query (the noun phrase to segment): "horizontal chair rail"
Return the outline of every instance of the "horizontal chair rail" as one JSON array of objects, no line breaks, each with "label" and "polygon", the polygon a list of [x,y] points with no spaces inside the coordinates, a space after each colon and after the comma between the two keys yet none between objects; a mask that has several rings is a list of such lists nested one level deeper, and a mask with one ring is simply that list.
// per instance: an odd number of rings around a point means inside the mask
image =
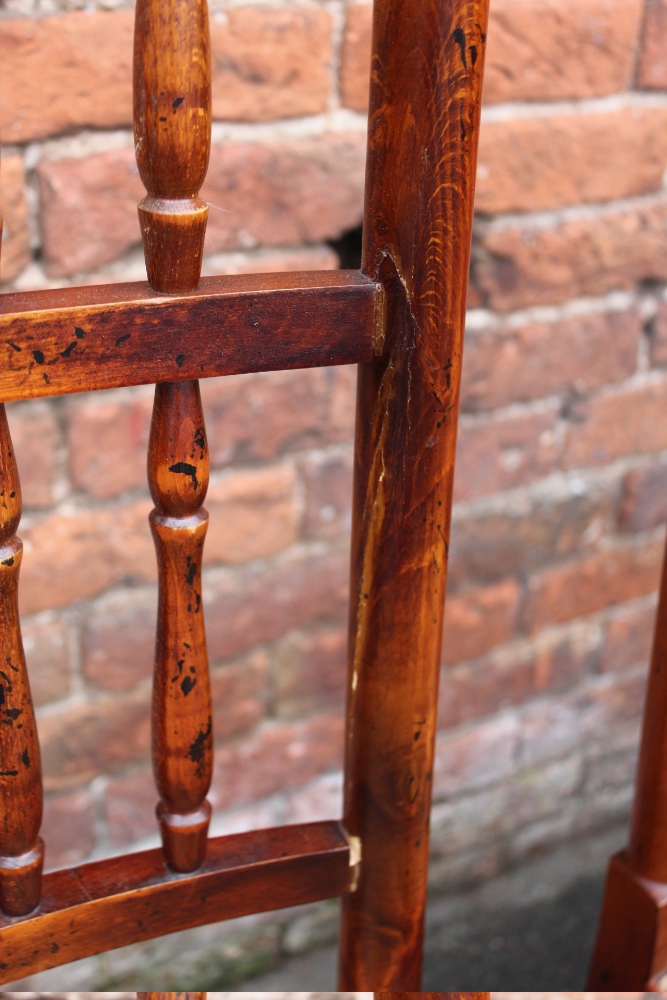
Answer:
[{"label": "horizontal chair rail", "polygon": [[127,283],[0,295],[0,400],[4,401],[168,381],[178,381],[232,374],[359,363],[372,357],[378,295],[378,285],[357,271],[316,271],[281,274],[225,276],[202,279],[196,291],[174,295],[156,293],[145,283]]},{"label": "horizontal chair rail", "polygon": [[32,915],[15,919],[0,916],[0,985],[80,958],[207,923],[342,895],[350,888],[353,873],[349,845],[340,822],[327,821],[254,831],[210,839],[204,864],[195,874],[179,875],[167,868],[161,848],[54,872],[44,877],[42,904]]}]

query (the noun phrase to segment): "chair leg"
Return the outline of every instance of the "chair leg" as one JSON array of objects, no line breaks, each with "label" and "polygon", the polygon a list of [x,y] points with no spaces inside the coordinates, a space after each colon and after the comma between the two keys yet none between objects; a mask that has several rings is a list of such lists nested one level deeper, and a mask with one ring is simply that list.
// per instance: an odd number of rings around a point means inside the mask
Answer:
[{"label": "chair leg", "polygon": [[600,923],[588,981],[588,989],[637,990],[650,988],[667,968],[667,553],[666,549],[647,691],[629,846],[610,860]]},{"label": "chair leg", "polygon": [[362,854],[358,884],[343,902],[339,984],[341,989],[419,989],[428,860],[428,841],[446,569],[483,62],[488,0],[376,0],[375,7],[362,271],[383,286],[387,309],[378,327],[375,359],[360,366],[357,403],[344,810],[344,825]]}]

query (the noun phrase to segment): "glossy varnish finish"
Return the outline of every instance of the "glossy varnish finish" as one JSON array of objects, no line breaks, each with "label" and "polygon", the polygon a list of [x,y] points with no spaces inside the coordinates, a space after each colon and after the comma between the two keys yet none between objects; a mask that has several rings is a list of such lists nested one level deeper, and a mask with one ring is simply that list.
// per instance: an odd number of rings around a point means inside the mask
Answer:
[{"label": "glossy varnish finish", "polygon": [[5,401],[115,387],[250,372],[356,363],[372,357],[379,296],[376,285],[356,271],[326,271],[206,278],[189,294],[158,295],[145,283],[93,286],[0,295],[0,398]]},{"label": "glossy varnish finish", "polygon": [[383,285],[386,296],[386,333],[381,356],[360,366],[357,403],[344,820],[350,835],[359,838],[362,859],[358,887],[343,902],[339,986],[344,989],[395,988],[416,991],[420,984],[436,710],[458,404],[487,10],[487,0],[375,0],[362,271]]},{"label": "glossy varnish finish", "polygon": [[664,562],[645,706],[643,728],[628,849],[614,856],[609,863],[601,919],[589,976],[589,987],[593,989],[652,989],[652,981],[667,969],[667,552]]},{"label": "glossy varnish finish", "polygon": [[297,905],[344,894],[354,877],[349,846],[338,822],[322,822],[243,833],[209,840],[205,862],[196,873],[177,875],[167,867],[161,849],[96,862],[44,875],[41,909],[19,921],[0,917],[0,984],[88,956],[187,928],[257,912]]},{"label": "glossy varnish finish", "polygon": [[38,836],[42,817],[42,789],[40,755],[18,615],[18,579],[24,547],[16,534],[21,514],[21,488],[4,406],[0,404],[0,911],[8,915],[22,915],[34,910],[40,899],[44,844]]}]

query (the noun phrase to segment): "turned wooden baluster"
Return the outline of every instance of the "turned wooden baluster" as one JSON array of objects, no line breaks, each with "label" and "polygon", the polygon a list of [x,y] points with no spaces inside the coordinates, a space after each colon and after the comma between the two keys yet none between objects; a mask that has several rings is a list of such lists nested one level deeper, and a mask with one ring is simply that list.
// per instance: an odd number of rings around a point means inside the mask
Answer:
[{"label": "turned wooden baluster", "polygon": [[0,909],[7,915],[19,916],[28,913],[36,907],[40,899],[44,844],[38,836],[42,818],[42,788],[40,752],[20,629],[18,610],[18,579],[23,550],[22,543],[16,534],[21,514],[21,488],[4,406],[0,403]]},{"label": "turned wooden baluster", "polygon": [[[206,797],[212,775],[212,710],[201,593],[201,561],[208,516],[202,505],[208,485],[209,461],[198,382],[160,383],[156,387],[148,460],[149,485],[155,506],[150,519],[159,565],[159,600],[153,699],[153,765],[160,798],[157,810],[167,862],[174,871],[193,871],[203,863],[211,809]],[[138,0],[136,11],[134,74],[134,114],[137,163],[148,193],[138,207],[149,282],[157,292],[186,292],[198,286],[208,207],[197,197],[208,166],[211,120],[209,28],[205,0]]]}]

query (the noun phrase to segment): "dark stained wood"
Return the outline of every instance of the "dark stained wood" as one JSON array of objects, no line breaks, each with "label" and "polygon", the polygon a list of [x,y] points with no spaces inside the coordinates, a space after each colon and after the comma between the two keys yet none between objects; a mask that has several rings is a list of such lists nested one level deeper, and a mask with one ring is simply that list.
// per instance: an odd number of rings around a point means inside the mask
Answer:
[{"label": "dark stained wood", "polygon": [[602,913],[589,976],[589,988],[594,989],[648,989],[651,977],[667,968],[667,550],[664,561],[645,705],[642,735],[628,850],[612,857],[608,871]]},{"label": "dark stained wood", "polygon": [[351,836],[360,840],[361,862],[357,889],[343,900],[339,988],[418,990],[420,984],[436,710],[458,404],[488,0],[375,0],[362,271],[383,285],[386,297],[386,336],[381,357],[360,366],[357,405],[344,823]]},{"label": "dark stained wood", "polygon": [[21,488],[4,405],[0,405],[0,910],[7,915],[23,915],[34,909],[40,898],[44,848],[39,832],[42,818],[42,787],[40,753],[18,615],[18,581],[23,552],[22,542],[16,535],[21,515]]},{"label": "dark stained wood", "polygon": [[209,456],[199,388],[198,381],[157,384],[153,411],[148,457],[149,486],[155,507],[149,518],[158,560],[158,614],[153,696],[153,767],[160,798],[158,813],[164,849],[169,864],[175,871],[194,871],[203,863],[211,808],[206,797],[211,782],[213,762],[213,718],[201,588],[201,568],[208,516],[202,505],[206,495],[209,478]]},{"label": "dark stained wood", "polygon": [[106,860],[44,875],[42,905],[35,914],[19,920],[0,919],[0,984],[77,959],[179,930],[255,912],[266,911],[341,895],[348,889],[354,869],[350,865],[350,850],[339,822],[321,822],[245,833],[210,839],[204,866],[194,875],[177,875],[167,869],[161,849]]},{"label": "dark stained wood", "polygon": [[175,296],[158,295],[143,282],[0,295],[0,399],[11,400],[141,384],[239,373],[354,363],[372,357],[378,292],[375,283],[356,272],[327,271],[204,278],[196,292]]},{"label": "dark stained wood", "polygon": [[188,291],[196,288],[200,277],[208,207],[198,196],[208,168],[211,137],[211,81],[210,40],[206,0],[137,0],[134,47],[134,127],[137,164],[148,194],[139,205],[139,217],[150,286],[162,292]]}]

